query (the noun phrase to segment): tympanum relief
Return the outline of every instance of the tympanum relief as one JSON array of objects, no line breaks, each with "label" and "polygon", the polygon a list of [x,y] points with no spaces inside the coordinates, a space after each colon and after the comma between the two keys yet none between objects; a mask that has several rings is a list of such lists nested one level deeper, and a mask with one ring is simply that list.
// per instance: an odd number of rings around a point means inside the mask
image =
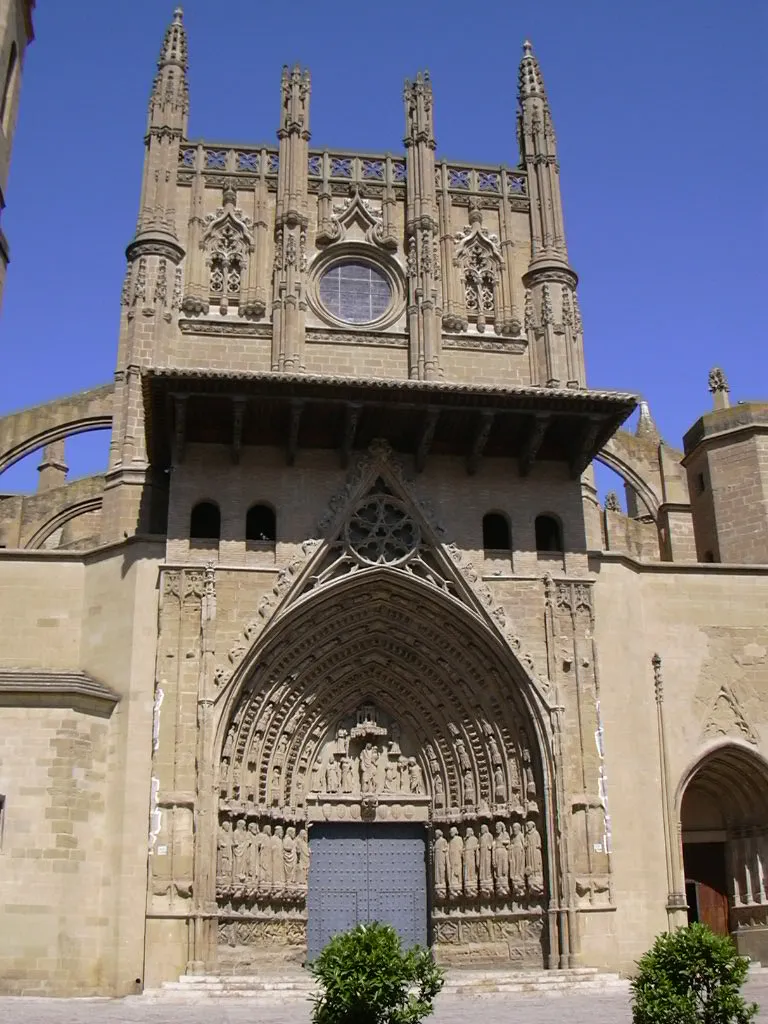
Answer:
[{"label": "tympanum relief", "polygon": [[273,921],[272,939],[288,945],[303,941],[312,821],[421,821],[431,829],[435,920],[500,915],[505,918],[539,916],[545,889],[537,784],[525,729],[514,734],[507,728],[483,719],[476,725],[434,721],[431,739],[422,742],[406,713],[403,722],[371,700],[363,700],[352,712],[324,725],[306,697],[292,706],[279,685],[262,701],[247,694],[236,711],[221,751],[216,891],[225,941],[253,933],[255,943],[261,930],[239,928],[238,921]]}]

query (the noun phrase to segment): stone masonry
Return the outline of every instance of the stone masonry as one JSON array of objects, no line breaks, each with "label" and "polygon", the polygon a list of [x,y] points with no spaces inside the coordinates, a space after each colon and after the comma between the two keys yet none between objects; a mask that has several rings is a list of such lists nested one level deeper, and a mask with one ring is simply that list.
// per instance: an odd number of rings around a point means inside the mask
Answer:
[{"label": "stone masonry", "polygon": [[[768,958],[768,526],[765,404],[730,405],[723,371],[710,373],[713,407],[689,430],[681,451],[662,441],[646,400],[588,387],[576,280],[567,252],[553,117],[537,57],[525,42],[518,75],[518,164],[496,167],[442,160],[434,134],[432,81],[424,72],[405,84],[405,151],[380,155],[322,149],[310,136],[310,72],[283,69],[275,146],[189,139],[188,39],[180,8],[167,28],[151,90],[136,235],[129,241],[114,382],[0,419],[0,471],[32,451],[41,451],[38,493],[0,499],[0,992],[18,994],[129,996],[188,975],[254,974],[304,962],[336,929],[382,914],[448,965],[522,970],[588,967],[628,973],[659,931],[701,918],[755,959]],[[68,482],[65,437],[91,429],[112,431],[106,474]],[[591,464],[598,459],[624,477],[627,514],[614,494],[600,507]],[[640,403],[635,433],[621,426]]]}]

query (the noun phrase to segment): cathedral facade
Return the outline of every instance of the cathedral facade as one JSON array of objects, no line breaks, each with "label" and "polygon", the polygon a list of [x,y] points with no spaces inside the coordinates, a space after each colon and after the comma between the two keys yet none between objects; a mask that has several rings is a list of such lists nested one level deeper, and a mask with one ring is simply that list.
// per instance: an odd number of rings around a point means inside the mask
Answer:
[{"label": "cathedral facade", "polygon": [[[523,969],[589,966],[628,972],[658,932],[696,918],[733,935],[743,953],[768,958],[768,404],[731,404],[723,372],[709,374],[714,407],[692,426],[680,451],[662,441],[645,401],[587,386],[576,276],[567,256],[554,125],[538,61],[526,42],[519,70],[517,166],[446,162],[436,154],[431,80],[422,73],[405,85],[405,152],[376,155],[312,147],[309,72],[283,70],[276,146],[210,144],[188,138],[187,38],[180,9],[165,34],[150,102],[137,232],[128,246],[114,382],[0,419],[0,472],[35,449],[43,452],[37,494],[0,497],[0,814],[0,990],[17,993],[124,994],[190,974],[255,973],[313,958],[333,934],[362,920],[390,920],[408,943],[430,944],[441,963]],[[67,483],[64,438],[91,429],[112,430],[107,473]],[[613,494],[598,504],[592,461],[608,464],[626,481],[627,514]],[[640,403],[636,432],[621,427]]]}]

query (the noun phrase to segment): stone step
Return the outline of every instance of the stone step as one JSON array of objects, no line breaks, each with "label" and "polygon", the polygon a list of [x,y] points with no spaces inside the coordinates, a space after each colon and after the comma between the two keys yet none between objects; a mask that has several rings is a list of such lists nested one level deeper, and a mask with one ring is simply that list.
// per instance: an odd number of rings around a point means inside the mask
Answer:
[{"label": "stone step", "polygon": [[[149,1002],[188,1002],[226,1000],[249,1000],[255,1002],[304,1002],[318,990],[309,974],[299,970],[295,972],[265,973],[250,975],[187,975],[174,982],[165,983],[160,989],[147,989],[139,999]],[[547,971],[447,970],[443,993],[447,995],[481,998],[495,994],[530,993],[557,995],[575,991],[594,992],[620,988],[626,990],[628,982],[617,975],[598,972],[595,968],[576,968],[567,970]]]}]

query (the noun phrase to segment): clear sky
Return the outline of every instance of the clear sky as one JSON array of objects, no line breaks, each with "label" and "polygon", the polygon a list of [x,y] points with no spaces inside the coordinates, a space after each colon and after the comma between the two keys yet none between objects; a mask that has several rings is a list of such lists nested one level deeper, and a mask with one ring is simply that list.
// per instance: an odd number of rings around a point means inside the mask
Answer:
[{"label": "clear sky", "polygon": [[[580,276],[589,384],[636,391],[647,398],[665,438],[673,445],[710,403],[706,374],[713,365],[724,366],[734,400],[768,396],[766,146],[768,0],[545,0],[487,5],[444,0],[392,0],[388,3],[246,0],[188,0],[183,4],[190,48],[191,138],[245,142],[274,141],[278,117],[280,67],[298,61],[312,70],[312,145],[395,152],[403,148],[402,80],[427,67],[433,78],[438,156],[488,163],[516,163],[515,96],[522,39],[530,35],[542,67],[558,137],[566,228],[572,264]],[[159,47],[174,5],[170,0],[42,0],[35,13],[36,38],[27,55],[4,223],[12,253],[0,327],[0,413],[110,380],[114,367],[125,246],[133,234],[139,196],[146,108]],[[99,468],[105,449],[85,436],[67,447],[73,475]],[[21,464],[3,477],[0,489],[34,484],[34,469]]]}]

